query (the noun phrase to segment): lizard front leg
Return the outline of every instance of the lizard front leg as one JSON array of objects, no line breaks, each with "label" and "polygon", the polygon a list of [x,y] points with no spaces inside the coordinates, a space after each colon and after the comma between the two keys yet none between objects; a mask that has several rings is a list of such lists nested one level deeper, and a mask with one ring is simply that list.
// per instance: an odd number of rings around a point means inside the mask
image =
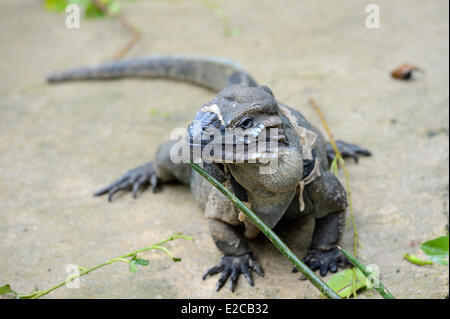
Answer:
[{"label": "lizard front leg", "polygon": [[345,190],[335,175],[325,170],[314,182],[307,186],[305,190],[313,203],[314,207],[315,226],[311,243],[306,256],[303,260],[306,265],[310,267],[313,271],[319,269],[322,276],[326,275],[328,271],[335,272],[341,267],[345,267],[349,262],[343,255],[337,247],[342,237],[345,226],[345,219],[347,204],[346,194]]},{"label": "lizard front leg", "polygon": [[207,270],[203,277],[204,281],[209,276],[221,273],[221,276],[217,282],[216,287],[216,291],[220,290],[230,277],[231,283],[231,291],[234,292],[240,274],[244,275],[250,285],[255,285],[250,272],[255,271],[259,276],[265,276],[252,251],[249,246],[247,239],[244,235],[242,225],[238,218],[238,210],[223,195],[214,189],[210,194],[205,209],[205,214],[208,219],[210,233],[216,245],[224,254],[219,264]]},{"label": "lizard front leg", "polygon": [[344,210],[337,212],[328,214],[326,217],[315,219],[315,227],[312,242],[309,248],[306,256],[302,261],[314,271],[319,269],[322,276],[326,275],[328,271],[335,273],[338,269],[338,267],[345,267],[349,262],[337,247],[341,239],[341,237],[345,224],[345,215],[346,211]]}]

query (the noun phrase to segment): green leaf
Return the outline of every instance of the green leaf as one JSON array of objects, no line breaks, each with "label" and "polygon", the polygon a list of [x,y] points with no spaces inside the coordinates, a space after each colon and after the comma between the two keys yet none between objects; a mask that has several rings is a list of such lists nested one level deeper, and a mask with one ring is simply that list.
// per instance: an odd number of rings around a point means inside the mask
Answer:
[{"label": "green leaf", "polygon": [[17,295],[17,293],[10,288],[12,287],[8,284],[5,285],[0,287],[0,295],[11,293],[15,295]]},{"label": "green leaf", "polygon": [[448,265],[449,251],[449,235],[445,236],[442,236],[432,240],[422,243],[420,247],[430,258],[434,262],[443,265]]},{"label": "green leaf", "polygon": [[116,16],[120,13],[121,9],[121,7],[119,3],[115,1],[111,1],[108,5],[108,7],[109,11],[112,16]]},{"label": "green leaf", "polygon": [[[352,295],[353,273],[353,269],[347,269],[337,273],[330,278],[327,283],[338,295],[344,298],[348,298]],[[368,280],[358,268],[356,271],[356,280],[355,291],[357,291],[367,287]]]},{"label": "green leaf", "polygon": [[82,272],[87,271],[87,268],[80,266],[78,266],[78,267],[81,273]]},{"label": "green leaf", "polygon": [[338,246],[338,249],[342,252],[344,256],[350,260],[353,265],[354,265],[366,276],[367,280],[366,280],[368,288],[373,288],[385,299],[395,299],[395,298],[377,277],[379,277],[379,271],[377,271],[376,267],[371,267],[371,265],[366,266],[360,261],[356,258],[347,252],[342,248]]},{"label": "green leaf", "polygon": [[139,258],[135,260],[137,261],[136,262],[138,265],[145,266],[149,265],[149,260]]},{"label": "green leaf", "polygon": [[333,174],[337,176],[338,174],[338,157],[336,156],[333,160],[330,166],[330,170]]},{"label": "green leaf", "polygon": [[44,8],[49,11],[55,12],[59,12],[64,11],[67,5],[69,4],[67,0],[45,0],[44,4]]},{"label": "green leaf", "polygon": [[86,18],[96,18],[105,17],[105,14],[93,4],[90,4],[86,6],[85,13]]},{"label": "green leaf", "polygon": [[135,273],[138,271],[137,262],[136,260],[132,260],[129,264],[129,268],[130,272]]},{"label": "green leaf", "polygon": [[433,262],[428,260],[423,260],[419,258],[416,256],[405,253],[404,256],[404,258],[412,263],[420,266],[429,265],[433,264]]},{"label": "green leaf", "polygon": [[[85,14],[86,18],[100,18],[105,17],[108,15],[101,10],[90,0],[86,5]],[[101,1],[108,9],[109,14],[113,16],[115,16],[119,14],[121,9],[120,5],[117,1],[109,0],[101,0]]]}]

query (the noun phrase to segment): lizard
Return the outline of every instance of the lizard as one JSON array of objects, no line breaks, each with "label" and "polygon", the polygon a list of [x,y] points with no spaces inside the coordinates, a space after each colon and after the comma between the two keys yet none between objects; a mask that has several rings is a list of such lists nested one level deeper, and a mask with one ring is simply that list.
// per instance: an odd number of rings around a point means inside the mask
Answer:
[{"label": "lizard", "polygon": [[[196,144],[203,151],[206,144],[203,134],[211,130],[241,130],[232,146],[248,145],[248,136],[257,137],[271,129],[277,129],[276,144],[278,149],[276,166],[271,174],[262,174],[260,170],[269,164],[261,159],[237,161],[240,154],[221,154],[199,159],[204,168],[243,201],[271,228],[275,227],[281,219],[297,219],[305,215],[313,215],[315,222],[311,243],[302,261],[314,271],[318,270],[322,276],[350,264],[337,247],[342,238],[348,204],[345,190],[336,176],[329,171],[330,165],[335,156],[334,150],[317,128],[308,122],[301,112],[278,101],[269,87],[260,85],[238,64],[228,59],[204,56],[176,55],[154,55],[146,57],[125,59],[53,73],[47,76],[48,83],[82,80],[106,80],[135,77],[144,78],[165,78],[192,83],[216,92],[213,99],[202,106],[187,129],[185,144],[190,146],[190,156]],[[239,276],[243,274],[250,286],[254,286],[252,272],[264,277],[263,270],[250,246],[251,241],[260,232],[229,200],[183,161],[175,162],[171,156],[171,152],[179,141],[169,140],[159,146],[154,160],[130,170],[117,180],[95,192],[94,196],[108,195],[109,202],[117,192],[130,190],[135,199],[140,190],[150,186],[154,194],[163,184],[176,181],[189,186],[192,194],[204,212],[213,241],[223,255],[219,263],[206,271],[202,279],[221,273],[216,285],[217,292],[230,280],[231,292],[235,291]],[[370,156],[370,151],[359,146],[341,141],[335,141],[343,158],[352,157],[357,163],[359,155]]]}]

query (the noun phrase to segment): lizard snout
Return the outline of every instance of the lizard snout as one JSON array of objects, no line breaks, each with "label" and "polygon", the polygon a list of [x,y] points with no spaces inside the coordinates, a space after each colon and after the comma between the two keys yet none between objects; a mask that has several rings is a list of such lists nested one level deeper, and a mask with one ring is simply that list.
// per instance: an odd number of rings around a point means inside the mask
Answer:
[{"label": "lizard snout", "polygon": [[203,112],[199,111],[196,115],[192,123],[189,125],[188,130],[191,145],[197,145],[199,144],[203,146],[211,142],[211,135],[222,135],[225,129],[226,128],[222,125],[218,115],[214,113],[210,112]]},{"label": "lizard snout", "polygon": [[[210,161],[214,160],[222,162],[223,158],[222,153],[222,142],[225,131],[225,127],[221,124],[221,120],[217,114],[210,112],[198,111],[193,121],[189,126],[187,130],[187,135],[186,142],[189,146],[191,159],[200,157],[204,161],[208,159],[204,157],[203,151],[207,145],[214,150],[213,152],[209,151],[207,156]],[[211,152],[216,155],[211,156]]]}]

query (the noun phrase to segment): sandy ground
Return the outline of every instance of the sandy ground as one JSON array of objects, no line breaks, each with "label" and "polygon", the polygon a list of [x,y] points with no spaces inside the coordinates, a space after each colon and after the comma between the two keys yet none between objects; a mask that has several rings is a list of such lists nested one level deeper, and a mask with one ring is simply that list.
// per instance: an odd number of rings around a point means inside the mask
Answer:
[{"label": "sandy ground", "polygon": [[[213,96],[211,92],[190,85],[165,81],[126,80],[107,83],[76,83],[51,86],[42,81],[47,72],[109,60],[128,40],[131,35],[113,20],[82,21],[80,30],[64,28],[65,14],[46,13],[38,0],[16,0],[0,2],[0,285],[10,283],[17,292],[28,292],[35,288],[47,289],[65,278],[66,264],[77,264],[88,267],[163,239],[177,231],[196,238],[195,244],[180,240],[166,245],[184,261],[175,264],[161,252],[147,253],[151,265],[132,275],[124,263],[105,267],[83,278],[79,289],[60,288],[45,298],[316,298],[320,295],[309,282],[297,280],[299,274],[292,274],[289,262],[264,238],[257,239],[253,246],[266,274],[265,278],[256,277],[256,287],[250,288],[242,277],[234,295],[227,287],[218,293],[214,290],[216,279],[201,280],[202,273],[222,257],[208,234],[206,222],[186,187],[168,185],[159,194],[144,191],[136,201],[128,194],[119,197],[110,205],[105,198],[94,198],[91,193],[129,169],[151,160],[159,143],[167,139],[172,128],[187,126],[198,107]],[[140,56],[155,53],[189,53],[228,57],[242,64],[260,83],[269,85],[279,100],[302,111],[311,122],[321,127],[319,119],[306,99],[313,98],[320,104],[336,137],[369,148],[375,156],[348,165],[357,225],[361,239],[360,257],[366,264],[378,264],[384,284],[399,298],[441,298],[448,295],[449,268],[437,265],[422,267],[412,265],[403,259],[403,253],[420,254],[419,243],[446,234],[448,224],[449,170],[449,83],[448,1],[376,1],[381,11],[381,29],[367,29],[364,23],[366,1],[356,1],[249,1],[221,1],[232,26],[244,30],[240,36],[224,37],[222,22],[211,10],[195,1],[142,1],[124,4],[124,15],[143,31],[143,37],[127,56]],[[298,256],[303,256],[311,236],[313,221],[305,218],[304,224],[278,230]],[[408,83],[391,79],[389,71],[404,61],[414,63],[427,71]],[[352,232],[349,224],[342,245],[349,250],[352,246]],[[366,291],[361,298],[379,298],[375,291]]]}]

